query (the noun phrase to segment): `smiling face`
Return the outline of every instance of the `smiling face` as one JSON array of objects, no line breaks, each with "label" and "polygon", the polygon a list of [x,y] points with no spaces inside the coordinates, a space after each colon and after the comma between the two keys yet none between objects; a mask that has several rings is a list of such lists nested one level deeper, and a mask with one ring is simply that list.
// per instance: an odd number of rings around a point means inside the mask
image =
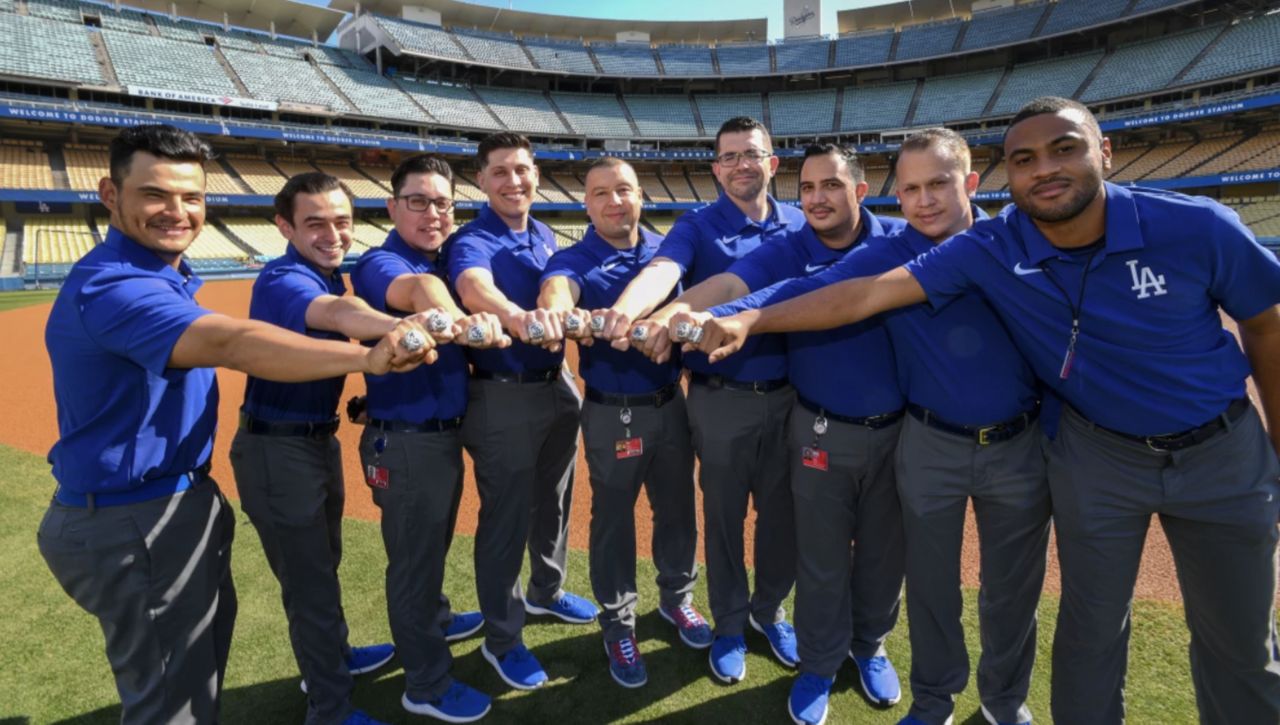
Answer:
[{"label": "smiling face", "polygon": [[[454,209],[442,213],[434,206],[436,201],[442,199],[452,200],[452,188],[449,180],[440,174],[429,172],[408,175],[405,179],[399,193],[401,198],[388,200],[387,207],[397,232],[409,246],[419,251],[430,254],[437,253],[452,232],[454,219]],[[415,211],[409,208],[409,202],[405,197],[421,196],[426,203],[425,211]]]},{"label": "smiling face", "polygon": [[328,273],[336,272],[352,244],[353,220],[351,201],[340,188],[321,193],[299,193],[294,198],[293,220],[287,220],[278,214],[275,219],[278,228],[300,255],[316,268]]},{"label": "smiling face", "polygon": [[642,206],[642,194],[636,174],[629,164],[620,163],[612,166],[599,166],[590,170],[585,179],[585,203],[588,215],[598,235],[615,246],[632,247],[638,239],[639,222]]},{"label": "smiling face", "polygon": [[860,222],[860,212],[859,205],[867,192],[867,183],[855,181],[852,170],[847,162],[834,153],[811,155],[802,164],[800,176],[800,201],[807,221],[820,238],[838,238],[847,244],[852,241]]},{"label": "smiling face", "polygon": [[1078,109],[1069,109],[1028,117],[1009,129],[1004,142],[1010,191],[1016,206],[1038,222],[1055,224],[1075,219],[1093,204],[1103,203],[1103,175],[1110,167],[1111,150],[1109,140],[1102,138]]},{"label": "smiling face", "polygon": [[754,129],[745,132],[729,132],[721,135],[716,148],[717,159],[727,154],[755,153],[765,155],[759,160],[741,158],[732,166],[723,164],[718,160],[712,163],[713,172],[727,194],[743,203],[751,203],[765,195],[768,183],[776,171],[780,160],[772,154],[770,141],[760,129]]},{"label": "smiling face", "polygon": [[903,151],[895,165],[896,195],[907,221],[914,229],[935,242],[943,241],[971,226],[973,221],[969,197],[977,190],[978,175],[967,170],[962,162],[939,145],[928,148]]},{"label": "smiling face", "polygon": [[523,230],[527,222],[527,216],[533,202],[539,180],[539,172],[529,151],[523,148],[511,147],[491,150],[478,176],[479,187],[487,196],[490,208],[514,230]]},{"label": "smiling face", "polygon": [[117,183],[107,176],[99,182],[99,196],[110,213],[111,225],[139,244],[155,252],[168,263],[176,265],[180,256],[191,244],[202,230],[206,215],[205,196],[205,172],[199,163],[161,158],[140,150],[131,156],[127,171]]}]

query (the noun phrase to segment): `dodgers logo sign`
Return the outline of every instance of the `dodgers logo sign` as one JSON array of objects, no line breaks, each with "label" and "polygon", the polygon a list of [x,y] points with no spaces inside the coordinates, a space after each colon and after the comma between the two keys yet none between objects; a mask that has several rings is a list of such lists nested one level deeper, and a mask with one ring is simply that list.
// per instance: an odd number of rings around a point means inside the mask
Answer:
[{"label": "dodgers logo sign", "polygon": [[1161,296],[1167,293],[1164,275],[1155,275],[1150,267],[1144,266],[1139,269],[1137,260],[1130,260],[1125,263],[1129,268],[1133,284],[1131,289],[1137,293],[1137,299],[1144,299],[1154,296]]}]

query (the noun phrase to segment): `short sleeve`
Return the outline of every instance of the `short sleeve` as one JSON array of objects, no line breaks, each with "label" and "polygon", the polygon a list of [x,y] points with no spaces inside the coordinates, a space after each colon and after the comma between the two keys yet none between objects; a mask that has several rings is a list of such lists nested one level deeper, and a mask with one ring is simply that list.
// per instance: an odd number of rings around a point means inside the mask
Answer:
[{"label": "short sleeve", "polygon": [[977,256],[985,253],[980,248],[980,237],[971,230],[956,236],[920,255],[905,265],[908,272],[913,276],[924,291],[931,306],[937,309],[944,307],[952,300],[972,290],[973,282],[967,271]]},{"label": "short sleeve", "polygon": [[794,253],[787,249],[788,244],[798,243],[789,235],[784,237],[765,243],[736,261],[728,268],[727,272],[736,276],[753,292],[767,287],[776,282],[799,274],[793,261]]},{"label": "short sleeve", "polygon": [[354,293],[376,310],[387,313],[386,295],[392,282],[402,275],[415,273],[413,268],[402,258],[394,254],[378,251],[371,251],[362,256],[351,276]]},{"label": "short sleeve", "polygon": [[547,264],[540,279],[540,284],[555,276],[563,276],[577,284],[579,289],[583,289],[585,285],[584,275],[581,269],[580,255],[576,254],[574,248],[570,247],[562,250],[552,255]]},{"label": "short sleeve", "polygon": [[105,272],[88,281],[79,292],[76,300],[85,329],[92,339],[111,353],[130,360],[155,375],[162,375],[167,367],[175,344],[192,322],[210,313],[167,281],[157,277],[141,277],[113,272]]},{"label": "short sleeve", "polygon": [[879,249],[863,245],[855,249],[820,273],[806,277],[797,277],[780,281],[729,303],[711,308],[710,312],[717,317],[730,315],[749,309],[756,309],[778,304],[829,285],[849,279],[876,275],[898,266],[896,262]]},{"label": "short sleeve", "polygon": [[1242,320],[1251,318],[1280,302],[1280,263],[1274,254],[1259,244],[1252,233],[1241,221],[1234,211],[1225,207],[1219,207],[1213,220],[1214,228],[1206,237],[1212,246],[1214,258],[1209,294],[1233,319]]},{"label": "short sleeve", "polygon": [[693,264],[696,257],[698,232],[697,226],[690,214],[679,218],[663,240],[657,251],[655,257],[662,257],[670,259],[680,266],[682,274],[686,273]]},{"label": "short sleeve", "polygon": [[492,273],[490,246],[482,235],[474,233],[468,233],[457,238],[452,242],[447,261],[449,278],[455,285],[459,277],[466,271],[473,268],[480,268]]},{"label": "short sleeve", "polygon": [[261,296],[260,302],[273,311],[272,323],[303,335],[306,331],[306,312],[310,305],[319,297],[332,294],[319,280],[295,269],[282,267],[272,271],[267,277],[261,278],[255,289],[255,297]]}]

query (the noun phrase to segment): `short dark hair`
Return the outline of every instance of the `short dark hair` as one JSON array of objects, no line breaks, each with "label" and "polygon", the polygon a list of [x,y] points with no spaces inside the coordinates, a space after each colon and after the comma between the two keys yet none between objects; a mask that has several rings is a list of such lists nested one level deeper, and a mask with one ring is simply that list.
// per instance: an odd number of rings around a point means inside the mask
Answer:
[{"label": "short dark hair", "polygon": [[340,189],[346,195],[354,210],[354,195],[347,185],[334,176],[317,171],[298,174],[290,178],[281,190],[274,198],[274,207],[277,214],[293,225],[294,220],[293,216],[296,196],[300,194],[321,194]]},{"label": "short dark hair", "polygon": [[865,182],[865,170],[861,161],[853,147],[834,143],[820,143],[807,146],[804,152],[802,163],[815,156],[832,155],[844,161],[848,167],[850,175],[856,184]]},{"label": "short dark hair", "polygon": [[393,196],[398,198],[408,177],[417,174],[435,173],[449,181],[451,196],[455,186],[454,174],[450,165],[442,156],[435,154],[418,154],[402,160],[392,173],[391,182]]},{"label": "short dark hair", "polygon": [[1095,134],[1096,138],[1101,139],[1102,134],[1098,121],[1088,107],[1077,101],[1067,98],[1052,96],[1043,96],[1034,99],[1022,106],[1011,121],[1005,132],[1005,137],[1018,124],[1026,119],[1045,114],[1057,114],[1065,110],[1074,110],[1080,112],[1084,119],[1085,126]]},{"label": "short dark hair", "polygon": [[738,116],[726,120],[720,127],[715,137],[715,152],[718,156],[720,150],[719,143],[722,136],[727,133],[741,133],[759,130],[765,138],[767,144],[772,147],[771,137],[767,128],[760,122],[753,118],[746,116]]},{"label": "short dark hair", "polygon": [[900,148],[900,152],[915,151],[924,151],[936,148],[942,149],[951,155],[966,175],[971,171],[971,154],[967,141],[958,132],[942,127],[934,127],[920,130],[912,133],[903,140]]},{"label": "short dark hair", "polygon": [[521,134],[507,131],[494,133],[487,136],[478,144],[477,153],[481,170],[487,166],[490,153],[496,150],[505,149],[524,149],[532,155],[533,151],[531,143],[527,137]]},{"label": "short dark hair", "polygon": [[620,158],[612,156],[600,156],[592,160],[585,169],[584,176],[599,168],[614,168],[624,166],[631,166],[628,162]]},{"label": "short dark hair", "polygon": [[138,152],[144,152],[156,157],[182,162],[198,163],[202,168],[214,156],[209,146],[193,133],[165,124],[136,126],[124,129],[111,141],[109,155],[109,174],[113,182],[119,187],[128,174],[133,155]]}]

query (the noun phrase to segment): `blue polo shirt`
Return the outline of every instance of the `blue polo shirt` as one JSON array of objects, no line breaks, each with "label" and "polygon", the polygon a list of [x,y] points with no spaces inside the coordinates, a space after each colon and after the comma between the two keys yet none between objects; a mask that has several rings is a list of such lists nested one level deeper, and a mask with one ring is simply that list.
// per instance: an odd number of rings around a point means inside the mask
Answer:
[{"label": "blue polo shirt", "polygon": [[[899,411],[905,404],[899,388],[893,348],[879,316],[868,320],[827,331],[789,333],[785,336],[789,379],[799,395],[806,400],[836,414],[853,417],[867,417]],[[720,316],[758,305],[757,300],[767,299],[774,290],[820,273],[842,258],[846,258],[868,247],[884,243],[885,237],[868,235],[897,231],[905,223],[891,219],[881,220],[864,209],[861,213],[861,229],[852,250],[831,250],[821,243],[808,225],[789,239],[773,242],[750,255],[765,258],[766,262],[746,267],[756,284],[771,283],[779,287],[766,287],[739,301],[711,308],[712,314]],[[771,279],[762,273],[772,265]],[[790,251],[773,249],[788,244]]]},{"label": "blue polo shirt", "polygon": [[202,284],[184,260],[176,271],[152,252],[111,227],[104,241],[73,266],[51,310],[45,333],[54,379],[54,389],[60,436],[48,455],[58,485],[76,493],[120,493],[194,470],[210,460],[217,420],[218,392],[213,368],[178,369],[167,367],[174,345],[192,322],[210,312],[198,306],[193,296]]},{"label": "blue polo shirt", "polygon": [[[285,255],[269,262],[262,270],[253,286],[249,315],[251,319],[260,320],[316,339],[346,341],[347,337],[339,333],[308,328],[306,324],[306,312],[311,303],[323,295],[342,296],[347,290],[339,272],[325,273],[315,268],[290,244]],[[243,411],[256,418],[273,421],[323,422],[334,418],[345,380],[345,375],[318,381],[296,383],[281,383],[248,376]]]},{"label": "blue polo shirt", "polygon": [[[939,310],[927,305],[914,305],[881,315],[895,354],[899,387],[909,401],[932,411],[950,423],[978,426],[1007,420],[1032,409],[1039,396],[1037,381],[998,317],[979,295],[968,294]],[[843,280],[877,275],[910,261],[934,248],[934,242],[909,226],[897,234],[860,247],[822,273],[772,286],[721,310],[725,313],[775,304]],[[975,208],[975,219],[984,219],[986,214]]]},{"label": "blue polo shirt", "polygon": [[727,271],[741,279],[752,292],[786,279],[812,276],[829,267],[867,239],[897,232],[906,227],[905,221],[891,217],[879,218],[864,206],[860,210],[859,231],[851,245],[841,249],[832,249],[822,243],[811,226],[806,223],[794,232],[763,245],[732,264]]},{"label": "blue polo shirt", "polygon": [[[465,354],[460,346],[452,344],[437,346],[439,357],[435,363],[418,367],[410,372],[381,375],[365,375],[367,390],[367,411],[371,418],[417,424],[430,420],[454,418],[464,415],[467,403],[468,368]],[[354,293],[375,309],[396,316],[408,316],[413,312],[388,307],[386,296],[389,287],[396,278],[408,274],[430,274],[442,278],[443,274],[436,264],[423,253],[411,247],[393,229],[382,246],[362,254],[350,276]]]},{"label": "blue polo shirt", "polygon": [[[1051,245],[1028,216],[1011,205],[995,220],[981,223],[906,265],[937,308],[972,290],[982,293],[1001,317],[1036,375],[1090,420],[1105,427],[1135,435],[1156,435],[1187,430],[1213,419],[1244,393],[1251,366],[1233,336],[1222,328],[1219,307],[1237,320],[1249,319],[1280,302],[1280,261],[1257,243],[1233,211],[1209,199],[1147,189],[1127,189],[1107,183],[1105,243],[1089,265],[1082,304],[1079,298],[1088,255],[1064,253]],[[1065,380],[1060,375],[1071,329],[1071,305],[1080,305],[1080,334],[1071,371]]]},{"label": "blue polo shirt", "polygon": [[[536,309],[543,270],[556,248],[553,232],[544,224],[530,217],[525,234],[515,232],[486,204],[474,219],[456,232],[448,243],[447,260],[448,275],[455,285],[462,272],[476,267],[491,272],[496,286],[515,304],[526,310]],[[513,344],[505,349],[467,350],[471,361],[477,368],[491,372],[514,373],[558,367],[563,359],[563,351],[553,354],[540,347],[526,344],[513,337]]]},{"label": "blue polo shirt", "polygon": [[[722,193],[717,201],[703,208],[688,212],[679,217],[658,250],[657,256],[670,259],[680,266],[685,286],[690,287],[714,275],[727,271],[732,264],[771,239],[783,237],[805,225],[803,213],[795,207],[779,204],[770,196],[771,214],[762,222],[755,222],[748,217]],[[723,375],[731,379],[743,381],[775,380],[785,377],[787,365],[783,341],[780,336],[766,335],[751,337],[739,353],[715,365],[708,364],[705,354],[697,352],[684,356],[684,365],[695,372]]]},{"label": "blue polo shirt", "polygon": [[[548,263],[542,280],[561,275],[575,282],[580,289],[579,307],[591,310],[611,307],[630,281],[654,258],[663,237],[641,228],[639,241],[633,249],[619,250],[604,240],[590,227],[581,242],[556,253]],[[672,359],[662,365],[654,363],[636,349],[621,352],[598,340],[594,345],[579,347],[579,371],[589,387],[611,394],[641,394],[654,391],[675,381],[679,376],[678,349],[673,350]]]}]

